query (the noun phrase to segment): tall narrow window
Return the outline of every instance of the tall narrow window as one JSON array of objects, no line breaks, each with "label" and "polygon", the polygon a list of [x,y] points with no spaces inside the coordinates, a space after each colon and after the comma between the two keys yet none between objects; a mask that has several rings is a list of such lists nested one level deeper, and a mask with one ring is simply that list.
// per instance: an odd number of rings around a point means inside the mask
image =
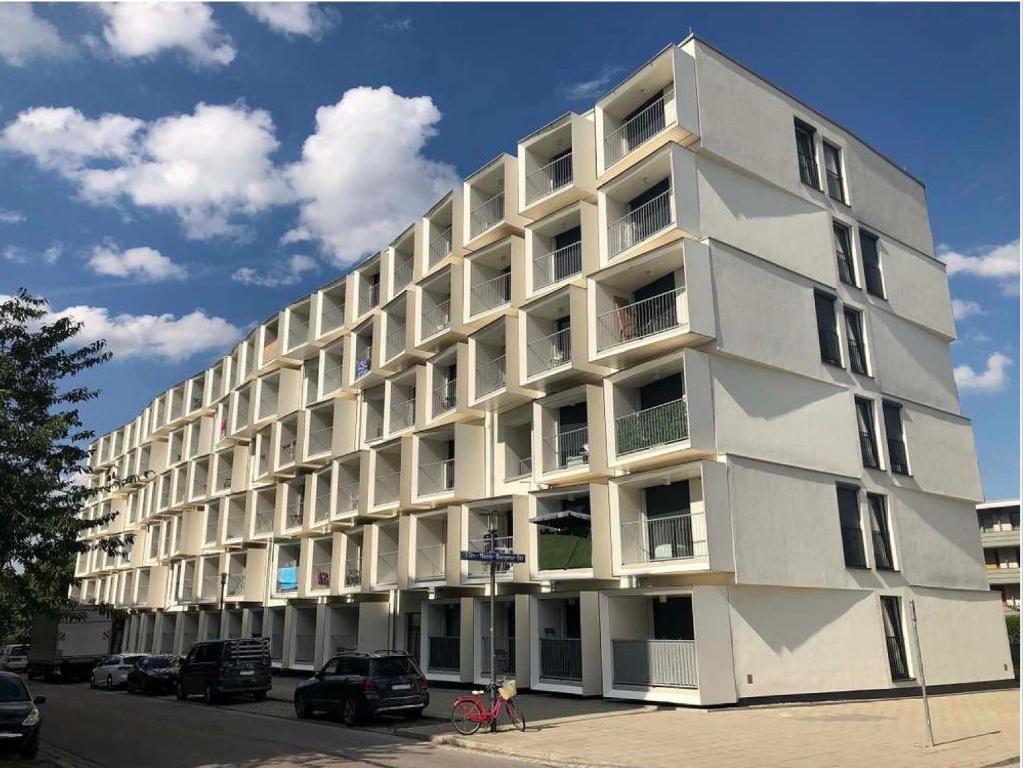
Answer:
[{"label": "tall narrow window", "polygon": [[799,170],[800,178],[802,182],[815,188],[820,189],[819,173],[816,159],[815,138],[815,129],[797,119],[795,123],[795,136]]},{"label": "tall narrow window", "polygon": [[833,296],[815,291],[815,307],[821,358],[823,362],[838,366],[842,366],[838,331],[834,305],[835,300]]},{"label": "tall narrow window", "polygon": [[867,566],[861,523],[858,492],[857,488],[849,486],[837,485],[837,494],[842,542],[845,563],[847,567],[856,568],[866,568]]},{"label": "tall narrow window", "polygon": [[878,241],[877,237],[860,229],[859,236],[861,253],[863,262],[864,278],[867,292],[880,298],[885,298],[883,280],[879,260]]},{"label": "tall narrow window", "polygon": [[887,650],[890,666],[891,675],[893,680],[904,680],[909,679],[909,673],[902,624],[901,598],[894,596],[880,596]]},{"label": "tall narrow window", "polygon": [[837,147],[825,141],[823,147],[828,197],[840,202],[845,203],[844,181],[842,173],[841,152]]},{"label": "tall narrow window", "polygon": [[849,363],[851,371],[858,374],[865,375],[868,373],[865,349],[863,339],[862,314],[856,310],[846,306],[843,311],[845,320]]},{"label": "tall narrow window", "polygon": [[857,286],[855,274],[854,262],[852,253],[850,232],[849,228],[833,221],[833,233],[839,276],[842,281],[848,285]]},{"label": "tall narrow window", "polygon": [[874,468],[879,467],[876,434],[874,419],[873,404],[869,399],[856,397],[855,402],[862,460],[865,467]]},{"label": "tall narrow window", "polygon": [[895,570],[888,511],[885,496],[867,493],[867,498],[870,517],[870,527],[874,556],[875,568],[879,570]]},{"label": "tall narrow window", "polygon": [[900,404],[890,401],[883,401],[883,413],[889,457],[890,468],[893,473],[905,475],[910,475],[908,464],[901,412],[902,408]]}]

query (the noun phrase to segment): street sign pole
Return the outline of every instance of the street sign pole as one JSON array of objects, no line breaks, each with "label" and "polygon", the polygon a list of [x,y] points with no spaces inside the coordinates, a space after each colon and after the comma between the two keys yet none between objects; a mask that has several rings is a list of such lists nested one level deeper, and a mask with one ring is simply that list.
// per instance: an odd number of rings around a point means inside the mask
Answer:
[{"label": "street sign pole", "polygon": [[911,625],[917,661],[924,713],[928,746],[934,747],[934,738],[927,694],[925,674],[917,625],[917,617],[915,605],[915,600],[910,600],[909,603],[911,619]]},{"label": "street sign pole", "polygon": [[[492,711],[496,706],[497,693],[496,688],[496,654],[495,631],[495,609],[496,575],[497,563],[495,559],[491,559],[490,566],[490,606],[489,625],[490,641],[489,645],[491,686],[491,698],[490,705]],[[487,550],[496,553],[496,523],[495,514],[491,512],[488,519],[488,537]],[[497,730],[496,718],[490,720],[490,730],[493,734]]]}]

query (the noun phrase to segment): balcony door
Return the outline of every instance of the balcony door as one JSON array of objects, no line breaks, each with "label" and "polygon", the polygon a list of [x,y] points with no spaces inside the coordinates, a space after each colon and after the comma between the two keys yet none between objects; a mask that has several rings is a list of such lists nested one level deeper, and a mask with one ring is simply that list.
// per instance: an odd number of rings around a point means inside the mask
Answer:
[{"label": "balcony door", "polygon": [[554,280],[559,281],[577,273],[581,267],[577,249],[569,247],[581,242],[581,227],[577,226],[553,237],[554,257]]},{"label": "balcony door", "polygon": [[692,598],[688,596],[654,598],[652,602],[653,640],[695,640],[692,606]]},{"label": "balcony door", "polygon": [[675,277],[673,271],[634,291],[633,322],[636,335],[641,337],[650,335],[673,328],[678,325],[675,295]]},{"label": "balcony door", "polygon": [[692,524],[690,514],[690,491],[688,479],[666,485],[652,486],[644,490],[645,500],[645,519],[647,552],[649,560],[659,560],[694,557]]}]

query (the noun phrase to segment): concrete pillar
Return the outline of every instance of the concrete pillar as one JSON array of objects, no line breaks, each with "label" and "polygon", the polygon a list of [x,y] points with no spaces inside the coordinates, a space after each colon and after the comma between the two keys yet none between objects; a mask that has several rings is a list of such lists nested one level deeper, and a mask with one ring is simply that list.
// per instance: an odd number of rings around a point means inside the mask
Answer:
[{"label": "concrete pillar", "polygon": [[322,601],[317,603],[316,607],[315,630],[314,661],[314,667],[319,670],[332,654],[327,641],[327,634],[329,630],[327,619],[327,605]]},{"label": "concrete pillar", "polygon": [[601,628],[599,598],[599,593],[595,591],[582,591],[579,593],[582,660],[582,695],[603,695]]},{"label": "concrete pillar", "polygon": [[290,668],[294,662],[294,640],[296,619],[294,606],[290,605],[285,606],[284,616],[283,639],[282,664],[283,668]]},{"label": "concrete pillar", "polygon": [[252,610],[247,608],[242,608],[241,631],[241,635],[243,638],[247,638],[251,636],[252,620]]},{"label": "concrete pillar", "polygon": [[184,613],[179,611],[172,615],[175,623],[174,638],[174,654],[180,656],[184,655],[190,650],[184,647],[184,630],[185,630],[183,617]]},{"label": "concrete pillar", "polygon": [[725,586],[695,586],[692,593],[694,629],[699,685],[700,703],[706,705],[733,703],[737,700],[730,625],[728,591]]},{"label": "concrete pillar", "polygon": [[387,647],[388,643],[388,616],[389,606],[386,600],[359,602],[358,651],[370,651]]},{"label": "concrete pillar", "polygon": [[529,687],[532,679],[531,668],[531,651],[533,632],[531,617],[531,596],[527,594],[516,594],[514,598],[515,610],[515,679],[520,682],[520,687]]},{"label": "concrete pillar", "polygon": [[470,683],[474,681],[475,662],[476,630],[475,613],[476,597],[461,597],[460,602],[460,681]]}]

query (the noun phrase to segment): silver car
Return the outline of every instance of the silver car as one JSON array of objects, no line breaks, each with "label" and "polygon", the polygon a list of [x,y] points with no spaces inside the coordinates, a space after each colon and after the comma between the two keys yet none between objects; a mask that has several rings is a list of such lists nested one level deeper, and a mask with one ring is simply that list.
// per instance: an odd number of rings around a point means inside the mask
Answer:
[{"label": "silver car", "polygon": [[113,655],[103,659],[93,669],[90,681],[91,688],[104,687],[108,690],[125,686],[127,681],[127,675],[142,659],[147,658],[149,654],[123,653]]},{"label": "silver car", "polygon": [[0,652],[0,669],[14,672],[25,671],[29,662],[27,657],[29,646],[23,644],[7,645]]}]

